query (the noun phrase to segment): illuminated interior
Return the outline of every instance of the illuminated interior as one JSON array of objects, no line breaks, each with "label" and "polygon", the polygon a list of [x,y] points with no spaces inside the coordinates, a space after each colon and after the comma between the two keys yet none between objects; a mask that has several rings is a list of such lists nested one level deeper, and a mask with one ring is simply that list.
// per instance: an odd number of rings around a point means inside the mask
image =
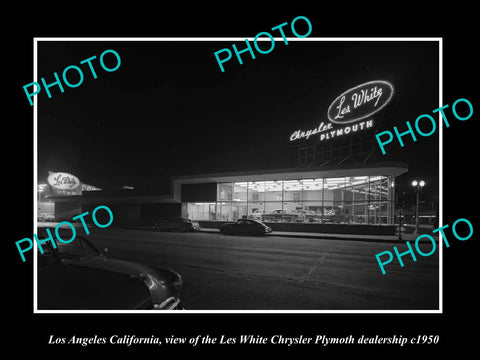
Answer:
[{"label": "illuminated interior", "polygon": [[393,176],[356,176],[352,177],[318,178],[292,180],[276,179],[256,181],[230,182],[217,183],[217,202],[187,203],[187,213],[189,219],[201,221],[235,221],[244,217],[270,222],[320,223],[389,225],[393,223]]}]

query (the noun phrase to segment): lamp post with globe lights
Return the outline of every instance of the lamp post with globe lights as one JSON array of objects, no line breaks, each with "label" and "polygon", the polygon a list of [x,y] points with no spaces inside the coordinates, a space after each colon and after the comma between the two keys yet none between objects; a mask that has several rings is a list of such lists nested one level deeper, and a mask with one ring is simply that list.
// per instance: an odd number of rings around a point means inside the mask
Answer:
[{"label": "lamp post with globe lights", "polygon": [[420,193],[423,188],[425,185],[425,181],[421,180],[420,181],[414,180],[413,180],[411,184],[414,189],[414,191],[416,195],[416,202],[415,223],[415,227],[414,236],[418,236],[419,226],[419,203]]}]

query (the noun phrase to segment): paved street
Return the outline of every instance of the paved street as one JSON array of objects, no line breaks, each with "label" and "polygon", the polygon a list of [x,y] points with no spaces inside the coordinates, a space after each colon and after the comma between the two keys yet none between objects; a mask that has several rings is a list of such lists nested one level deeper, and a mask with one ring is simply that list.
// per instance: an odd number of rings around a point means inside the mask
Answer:
[{"label": "paved street", "polygon": [[403,244],[396,244],[364,241],[308,239],[273,236],[263,237],[249,237],[202,233],[163,233],[146,230],[118,229],[110,228],[97,230],[87,237],[101,250],[108,246],[109,256],[129,259],[149,264],[170,268],[180,273],[184,280],[183,303],[186,308],[204,310],[266,310],[357,310],[438,309],[438,253],[426,258],[420,257],[415,263],[404,257],[405,267],[401,268],[396,261],[386,266],[387,275],[382,275],[375,259],[375,253],[392,249],[393,244],[402,249]]}]

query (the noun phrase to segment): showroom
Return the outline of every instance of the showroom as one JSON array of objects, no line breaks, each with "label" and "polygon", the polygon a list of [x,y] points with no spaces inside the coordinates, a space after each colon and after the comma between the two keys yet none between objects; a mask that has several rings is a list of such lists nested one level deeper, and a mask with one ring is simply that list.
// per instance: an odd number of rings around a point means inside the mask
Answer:
[{"label": "showroom", "polygon": [[197,221],[208,227],[210,222],[214,227],[218,222],[235,221],[244,217],[274,224],[273,228],[295,229],[291,226],[279,224],[313,224],[377,225],[384,226],[393,225],[395,192],[394,179],[408,170],[405,163],[368,163],[325,166],[319,168],[287,169],[245,173],[231,173],[178,177],[173,178],[175,197],[182,202],[182,216]]},{"label": "showroom", "polygon": [[217,197],[216,202],[208,203],[187,203],[187,217],[193,220],[203,220],[234,221],[245,217],[268,222],[304,222],[337,223],[388,224],[392,223],[392,176],[366,176],[331,178],[319,178],[287,180],[283,179],[278,180],[229,182],[217,184]]}]

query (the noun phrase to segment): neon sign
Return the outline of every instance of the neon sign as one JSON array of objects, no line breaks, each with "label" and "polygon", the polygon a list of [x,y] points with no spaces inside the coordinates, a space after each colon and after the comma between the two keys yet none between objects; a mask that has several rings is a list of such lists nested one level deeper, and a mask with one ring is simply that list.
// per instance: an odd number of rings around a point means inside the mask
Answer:
[{"label": "neon sign", "polygon": [[[315,128],[307,130],[297,130],[292,133],[290,137],[290,141],[294,141],[302,139],[308,140],[311,136],[319,134],[319,141],[329,140],[333,138],[353,133],[374,127],[374,119],[367,119],[385,107],[390,101],[393,95],[393,87],[391,83],[383,80],[375,80],[359,85],[346,91],[337,97],[331,104],[328,109],[327,114],[329,122],[322,122]],[[344,125],[342,128],[338,125]]]},{"label": "neon sign", "polygon": [[292,141],[304,138],[307,139],[311,136],[317,134],[317,133],[321,133],[332,129],[333,125],[330,123],[326,124],[322,121],[319,126],[317,128],[305,131],[300,130],[296,130],[290,137],[290,141]]},{"label": "neon sign", "polygon": [[55,189],[62,190],[68,190],[72,191],[77,190],[80,186],[80,180],[75,176],[71,174],[62,172],[50,172],[47,180],[50,185]]},{"label": "neon sign", "polygon": [[69,173],[61,172],[53,172],[49,171],[49,175],[47,179],[48,184],[50,185],[53,192],[57,195],[81,195],[83,191],[97,191],[101,189],[91,185],[83,183],[79,180],[79,178]]},{"label": "neon sign", "polygon": [[390,101],[393,95],[393,87],[388,81],[379,80],[377,81],[371,81],[357,86],[346,91],[336,98],[329,107],[327,113],[330,121],[337,124],[343,124],[355,122],[371,116],[387,105]]}]

